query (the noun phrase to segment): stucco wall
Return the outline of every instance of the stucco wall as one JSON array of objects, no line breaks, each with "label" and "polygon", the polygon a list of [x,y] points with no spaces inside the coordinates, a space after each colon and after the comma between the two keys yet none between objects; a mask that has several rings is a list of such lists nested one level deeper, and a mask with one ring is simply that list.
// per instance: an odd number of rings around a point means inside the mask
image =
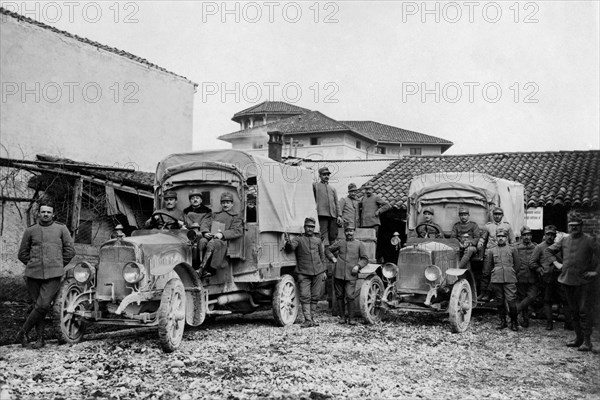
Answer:
[{"label": "stucco wall", "polygon": [[3,15],[0,19],[0,77],[2,88],[0,130],[2,145],[1,156],[13,158],[32,158],[38,153],[50,154],[88,162],[110,165],[133,166],[140,170],[153,171],[158,161],[169,153],[192,150],[192,125],[194,84],[181,78],[52,31]]}]

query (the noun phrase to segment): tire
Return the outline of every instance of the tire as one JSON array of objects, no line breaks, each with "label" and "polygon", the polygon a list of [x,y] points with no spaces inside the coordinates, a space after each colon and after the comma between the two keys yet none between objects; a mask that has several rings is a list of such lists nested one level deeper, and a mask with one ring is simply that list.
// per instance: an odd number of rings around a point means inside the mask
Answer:
[{"label": "tire", "polygon": [[384,292],[384,285],[381,279],[377,276],[373,276],[366,279],[361,286],[359,299],[361,315],[368,324],[375,324],[381,321],[384,311],[381,304],[382,296]]},{"label": "tire", "polygon": [[[86,328],[86,323],[81,317],[77,317],[66,311],[75,304],[76,297],[83,292],[83,288],[73,279],[67,279],[62,282],[57,295],[54,301],[53,310],[54,316],[53,321],[58,337],[59,345],[64,343],[73,344],[79,343],[82,339]],[[82,303],[77,306],[76,310],[84,310]]]},{"label": "tire", "polygon": [[158,333],[161,346],[164,352],[169,353],[175,351],[179,346],[182,340],[185,325],[186,303],[185,290],[183,284],[179,278],[173,278],[167,282],[164,288],[158,312]]},{"label": "tire", "polygon": [[299,303],[298,292],[295,281],[291,276],[286,274],[282,276],[280,281],[276,284],[273,297],[272,304],[273,315],[278,326],[287,326],[292,324],[295,322],[298,315]]},{"label": "tire", "polygon": [[470,283],[465,279],[461,279],[455,283],[452,289],[448,310],[450,323],[452,332],[457,333],[461,333],[468,329],[471,317],[472,309],[472,293]]}]

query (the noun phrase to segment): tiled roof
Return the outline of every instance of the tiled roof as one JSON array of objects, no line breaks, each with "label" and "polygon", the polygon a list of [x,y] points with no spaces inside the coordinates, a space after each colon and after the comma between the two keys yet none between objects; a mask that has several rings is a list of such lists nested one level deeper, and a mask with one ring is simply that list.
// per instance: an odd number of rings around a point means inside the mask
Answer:
[{"label": "tiled roof", "polygon": [[285,102],[277,101],[266,101],[264,102],[246,109],[236,113],[232,118],[233,121],[239,122],[240,118],[244,116],[254,115],[273,114],[275,115],[280,114],[288,115],[286,114],[303,114],[310,111],[310,110],[290,104]]},{"label": "tiled roof", "polygon": [[396,143],[400,142],[404,143],[427,144],[438,144],[442,145],[442,152],[448,149],[453,143],[447,140],[440,138],[404,129],[371,121],[339,121],[342,123],[350,127],[354,130],[372,138],[376,141],[381,142],[389,142]]},{"label": "tiled roof", "polygon": [[556,206],[596,208],[600,206],[600,150],[584,151],[496,153],[484,154],[444,156],[408,156],[396,161],[371,180],[375,191],[392,204],[406,209],[409,185],[413,176],[426,173],[467,171],[484,173],[497,177],[522,183],[525,188],[526,207]]},{"label": "tiled roof", "polygon": [[102,44],[58,29],[22,15],[8,10],[4,8],[0,7],[0,14],[7,15],[20,21],[28,23],[67,37],[74,39],[78,41],[105,51],[113,53],[153,68],[185,80],[196,87],[198,84],[193,82],[187,78],[169,71],[164,68],[152,63],[145,59],[125,51]]},{"label": "tiled roof", "polygon": [[93,167],[104,167],[106,166],[94,164],[75,161],[65,158],[60,158],[48,155],[38,154],[36,158],[40,161],[58,163],[55,168],[60,168],[86,175],[132,187],[149,191],[153,191],[154,178],[155,174],[151,172],[133,171],[110,171],[99,169]]}]

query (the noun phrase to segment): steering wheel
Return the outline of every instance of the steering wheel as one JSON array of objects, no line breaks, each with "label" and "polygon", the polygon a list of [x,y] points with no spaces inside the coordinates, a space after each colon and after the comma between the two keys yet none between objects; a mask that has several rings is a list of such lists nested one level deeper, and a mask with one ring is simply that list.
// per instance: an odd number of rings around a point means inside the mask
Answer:
[{"label": "steering wheel", "polygon": [[[435,233],[436,236],[442,235],[442,233],[438,227],[434,225],[427,223],[421,223],[415,227],[415,232],[417,232],[418,236],[422,238],[429,237],[429,227],[433,228],[436,232]],[[425,230],[423,232],[419,233],[419,228],[425,226]]]},{"label": "steering wheel", "polygon": [[159,229],[176,229],[180,228],[179,223],[177,219],[171,215],[161,211],[154,211],[151,217],[151,224],[155,225]]}]

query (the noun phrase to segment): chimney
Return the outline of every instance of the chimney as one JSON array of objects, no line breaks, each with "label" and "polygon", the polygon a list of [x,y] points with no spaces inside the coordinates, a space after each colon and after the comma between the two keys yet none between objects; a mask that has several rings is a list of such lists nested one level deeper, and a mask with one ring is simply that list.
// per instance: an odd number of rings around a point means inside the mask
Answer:
[{"label": "chimney", "polygon": [[270,131],[272,132],[267,132],[269,136],[268,147],[268,157],[278,162],[281,162],[282,158],[283,138],[283,134],[279,131]]}]

